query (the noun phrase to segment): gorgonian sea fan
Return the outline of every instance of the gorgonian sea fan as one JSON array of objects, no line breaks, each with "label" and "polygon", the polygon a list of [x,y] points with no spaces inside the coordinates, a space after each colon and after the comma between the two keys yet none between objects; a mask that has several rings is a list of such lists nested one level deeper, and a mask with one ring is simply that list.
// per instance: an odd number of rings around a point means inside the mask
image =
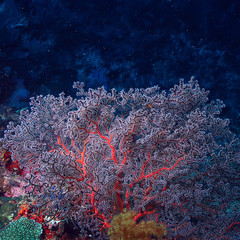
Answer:
[{"label": "gorgonian sea fan", "polygon": [[156,86],[144,89],[133,89],[117,92],[114,88],[109,93],[103,88],[84,90],[83,85],[78,82],[74,83],[79,98],[66,97],[62,92],[58,98],[50,95],[31,98],[31,111],[21,111],[20,124],[16,126],[10,122],[2,140],[5,148],[10,150],[14,160],[18,160],[22,168],[28,168],[29,193],[37,199],[37,207],[44,209],[47,215],[73,219],[79,225],[82,234],[90,232],[93,239],[107,239],[106,229],[109,228],[112,217],[125,209],[134,210],[137,214],[136,221],[145,220],[153,220],[166,225],[169,239],[188,239],[195,237],[202,239],[239,239],[239,209],[235,207],[240,190],[237,184],[239,180],[239,141],[229,129],[229,120],[218,118],[224,105],[220,100],[208,102],[207,91],[200,88],[197,82],[192,78],[187,84],[182,81],[167,93]]}]

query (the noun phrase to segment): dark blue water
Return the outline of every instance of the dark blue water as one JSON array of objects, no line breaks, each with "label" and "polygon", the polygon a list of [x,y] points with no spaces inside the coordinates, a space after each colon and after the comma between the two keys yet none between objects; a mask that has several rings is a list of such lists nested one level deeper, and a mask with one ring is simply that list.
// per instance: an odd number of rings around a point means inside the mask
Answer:
[{"label": "dark blue water", "polygon": [[20,108],[27,105],[29,96],[51,93],[55,95],[63,91],[68,94],[72,94],[72,83],[77,80],[84,81],[87,87],[95,87],[103,85],[108,89],[114,88],[146,87],[158,84],[164,89],[168,89],[178,82],[180,78],[184,78],[187,82],[192,75],[197,78],[201,86],[210,90],[212,98],[221,98],[227,105],[225,111],[228,116],[232,118],[234,123],[239,124],[239,111],[240,101],[238,95],[240,88],[239,74],[240,42],[240,30],[239,1],[220,1],[216,0],[210,1],[151,0],[126,1],[122,0],[110,1],[59,1],[55,0],[29,1],[6,0],[1,2],[0,9],[0,103]]}]

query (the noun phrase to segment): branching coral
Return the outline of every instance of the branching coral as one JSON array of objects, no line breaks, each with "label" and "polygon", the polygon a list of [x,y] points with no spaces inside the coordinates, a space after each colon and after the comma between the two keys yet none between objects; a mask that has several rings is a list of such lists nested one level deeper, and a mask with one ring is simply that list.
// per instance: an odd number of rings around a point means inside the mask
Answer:
[{"label": "branching coral", "polygon": [[[34,210],[44,209],[44,215],[62,220],[71,218],[80,228],[79,234],[90,239],[107,240],[105,229],[109,228],[113,217],[125,208],[142,215],[141,220],[155,220],[166,225],[168,239],[185,239],[198,238],[203,240],[216,239],[230,239],[239,240],[239,211],[233,212],[228,211],[231,207],[230,203],[239,199],[239,176],[240,166],[239,155],[240,143],[238,138],[230,131],[228,119],[221,119],[219,115],[224,105],[220,100],[208,101],[208,91],[200,88],[196,80],[192,78],[187,84],[182,81],[167,92],[160,92],[157,86],[145,89],[133,89],[118,92],[115,88],[109,93],[103,88],[83,90],[85,85],[77,82],[73,86],[78,90],[76,99],[60,94],[58,98],[50,95],[31,98],[31,110],[21,111],[19,124],[9,123],[3,139],[0,140],[4,147],[12,153],[12,160],[19,163],[19,167],[26,171],[26,192],[37,201]],[[138,227],[146,228],[146,223],[139,223]],[[142,237],[148,238],[154,231]]]}]

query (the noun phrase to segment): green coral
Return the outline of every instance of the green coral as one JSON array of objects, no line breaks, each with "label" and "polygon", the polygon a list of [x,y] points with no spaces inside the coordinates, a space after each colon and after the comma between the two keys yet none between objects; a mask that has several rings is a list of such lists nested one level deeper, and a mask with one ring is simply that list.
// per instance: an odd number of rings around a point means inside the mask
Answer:
[{"label": "green coral", "polygon": [[14,222],[13,222],[2,229],[0,231],[0,240],[38,240],[40,235],[42,234],[42,225],[37,222],[31,219],[29,219],[25,217],[21,217],[21,218]]}]

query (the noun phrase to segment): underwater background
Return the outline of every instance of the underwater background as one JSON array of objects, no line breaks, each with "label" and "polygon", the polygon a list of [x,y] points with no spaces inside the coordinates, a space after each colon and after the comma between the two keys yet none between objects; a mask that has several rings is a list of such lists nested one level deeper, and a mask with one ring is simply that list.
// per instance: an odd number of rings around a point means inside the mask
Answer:
[{"label": "underwater background", "polygon": [[[240,1],[236,0],[98,0],[1,0],[0,5],[0,138],[3,138],[7,125],[11,121],[19,125],[19,116],[20,110],[30,109],[29,105],[30,97],[43,96],[50,94],[56,97],[62,92],[75,98],[76,92],[72,87],[75,81],[84,82],[86,90],[91,88],[95,89],[102,86],[109,92],[113,87],[118,91],[127,91],[131,88],[145,88],[152,87],[157,85],[168,93],[170,89],[182,79],[187,83],[193,75],[200,87],[210,91],[209,100],[221,99],[225,105],[219,117],[230,119],[230,128],[232,133],[239,137],[240,131]],[[20,209],[27,211],[26,203],[19,199],[23,193],[23,181],[16,176],[25,176],[22,169],[11,157],[9,152],[1,147],[0,178],[0,239],[28,239],[19,235],[12,238],[1,233],[1,229],[8,226],[19,213]],[[90,239],[90,235],[79,238],[76,223],[70,221],[59,226],[57,220],[51,226],[37,232],[31,239],[86,239]],[[240,209],[239,170],[236,164],[237,180],[232,183],[236,188],[234,218],[238,223],[234,225],[234,234],[225,239],[240,239],[239,216]],[[34,224],[30,222],[25,223],[40,229],[37,223],[44,223],[45,219],[37,220]],[[198,239],[193,237],[169,237],[169,239]],[[17,188],[18,194],[12,194],[13,188]],[[206,237],[206,239],[224,239],[219,236],[219,238]],[[235,160],[239,163],[239,152]],[[99,236],[91,239],[102,239]],[[54,195],[54,199],[60,197]]]}]

